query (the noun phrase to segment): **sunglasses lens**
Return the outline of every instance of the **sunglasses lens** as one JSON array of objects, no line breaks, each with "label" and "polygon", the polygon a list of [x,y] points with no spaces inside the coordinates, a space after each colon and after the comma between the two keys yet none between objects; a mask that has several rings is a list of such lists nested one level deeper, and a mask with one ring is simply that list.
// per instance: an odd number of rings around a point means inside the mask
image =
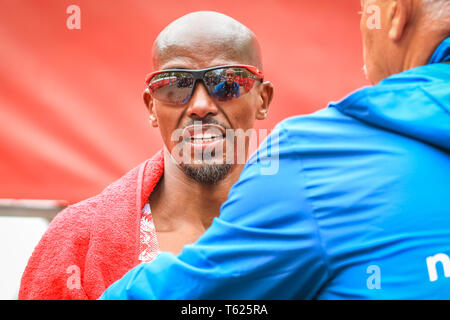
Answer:
[{"label": "sunglasses lens", "polygon": [[204,77],[204,81],[207,86],[211,96],[220,101],[228,101],[242,96],[248,93],[253,88],[255,80],[259,78],[244,67],[226,67],[224,68],[215,69],[207,72]]},{"label": "sunglasses lens", "polygon": [[172,104],[185,104],[191,95],[194,82],[193,76],[187,72],[164,72],[156,75],[150,80],[149,84],[149,88],[155,98],[160,101],[165,103]]}]

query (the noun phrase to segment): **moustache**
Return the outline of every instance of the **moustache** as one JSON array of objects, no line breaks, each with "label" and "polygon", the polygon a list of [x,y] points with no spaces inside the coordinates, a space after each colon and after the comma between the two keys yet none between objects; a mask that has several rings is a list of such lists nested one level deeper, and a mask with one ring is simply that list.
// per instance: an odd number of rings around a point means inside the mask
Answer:
[{"label": "moustache", "polygon": [[207,117],[200,120],[196,119],[198,120],[191,119],[186,123],[185,123],[181,129],[184,129],[190,126],[197,125],[208,125],[208,124],[221,126],[222,127],[225,129],[223,130],[230,129],[226,124],[215,119],[211,117]]}]

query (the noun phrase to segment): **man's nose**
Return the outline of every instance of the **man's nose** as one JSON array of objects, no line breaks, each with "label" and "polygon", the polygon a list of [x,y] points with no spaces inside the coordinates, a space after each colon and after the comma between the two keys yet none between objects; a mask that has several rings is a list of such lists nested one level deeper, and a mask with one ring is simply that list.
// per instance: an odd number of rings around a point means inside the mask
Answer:
[{"label": "man's nose", "polygon": [[188,103],[187,115],[191,117],[198,118],[204,118],[208,115],[214,115],[218,113],[218,109],[217,106],[212,99],[203,83],[200,82],[195,86],[193,94],[191,98]]}]

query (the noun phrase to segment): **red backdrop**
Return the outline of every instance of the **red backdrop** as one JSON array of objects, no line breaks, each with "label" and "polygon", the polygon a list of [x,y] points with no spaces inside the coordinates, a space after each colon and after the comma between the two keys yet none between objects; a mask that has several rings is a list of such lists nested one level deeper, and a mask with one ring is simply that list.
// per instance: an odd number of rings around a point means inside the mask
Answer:
[{"label": "red backdrop", "polygon": [[[258,123],[258,128],[271,129],[276,123],[289,116],[308,113],[327,106],[329,101],[338,99],[366,83],[362,71],[361,43],[359,31],[359,0],[292,0],[190,1],[168,0],[159,1],[147,0],[0,0],[0,178],[0,198],[57,199],[75,202],[100,192],[104,187],[153,154],[161,147],[160,133],[149,125],[146,110],[141,98],[145,76],[151,69],[151,48],[154,39],[167,24],[186,13],[201,10],[213,10],[227,14],[246,25],[256,33],[262,45],[266,79],[275,84],[275,95],[268,119]],[[81,30],[70,30],[66,27],[67,7],[74,4],[81,8]]]}]

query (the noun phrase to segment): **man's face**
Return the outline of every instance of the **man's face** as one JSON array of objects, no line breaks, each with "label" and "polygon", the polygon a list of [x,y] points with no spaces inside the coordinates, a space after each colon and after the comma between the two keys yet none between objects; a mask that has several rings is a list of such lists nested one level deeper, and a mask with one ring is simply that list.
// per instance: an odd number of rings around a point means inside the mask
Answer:
[{"label": "man's face", "polygon": [[[236,133],[235,129],[241,129],[245,132],[253,127],[257,112],[263,103],[259,91],[260,83],[256,81],[251,91],[241,97],[227,101],[217,101],[209,95],[203,83],[198,81],[192,95],[187,103],[178,105],[166,104],[151,97],[149,112],[155,116],[166,148],[187,174],[191,176],[196,175],[205,176],[199,178],[200,182],[215,183],[223,179],[236,163],[238,158],[247,158],[248,144],[248,138],[246,139],[245,148],[239,148],[236,144],[236,137],[230,137],[229,133]],[[158,70],[177,68],[190,69],[201,69],[223,65],[249,64],[236,57],[224,55],[223,46],[203,46],[203,50],[197,45],[185,45],[172,48],[169,56],[161,55],[159,59]],[[235,74],[226,72],[226,79],[234,80]],[[198,160],[202,152],[204,160],[194,164],[192,159]],[[186,131],[191,135],[191,139],[185,139]],[[181,133],[182,137],[178,134],[174,135],[175,131]],[[231,163],[225,163],[231,159]]]},{"label": "man's face", "polygon": [[226,73],[226,81],[228,85],[232,85],[234,83],[235,75],[235,74],[233,70],[227,70]]}]

